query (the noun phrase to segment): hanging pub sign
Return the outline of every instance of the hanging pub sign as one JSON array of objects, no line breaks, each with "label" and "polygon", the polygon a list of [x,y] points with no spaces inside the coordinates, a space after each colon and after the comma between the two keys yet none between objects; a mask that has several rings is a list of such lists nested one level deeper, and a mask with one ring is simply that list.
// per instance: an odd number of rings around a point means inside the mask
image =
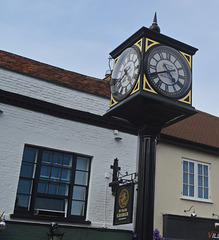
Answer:
[{"label": "hanging pub sign", "polygon": [[134,187],[134,183],[130,183],[122,186],[117,187],[116,192],[115,198],[114,213],[113,225],[118,225],[123,224],[132,223],[133,207],[133,203]]}]

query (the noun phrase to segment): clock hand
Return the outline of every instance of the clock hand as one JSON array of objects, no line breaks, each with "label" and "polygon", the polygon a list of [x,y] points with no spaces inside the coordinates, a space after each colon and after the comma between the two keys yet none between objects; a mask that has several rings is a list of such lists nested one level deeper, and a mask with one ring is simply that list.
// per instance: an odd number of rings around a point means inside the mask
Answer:
[{"label": "clock hand", "polygon": [[176,81],[175,77],[174,79],[171,73],[169,72],[174,71],[176,71],[174,69],[170,70],[168,68],[165,63],[164,65],[163,63],[163,65],[166,70],[166,71],[170,78],[169,79],[173,82],[175,83]]},{"label": "clock hand", "polygon": [[[151,78],[152,77],[159,74],[164,73],[168,73],[168,70],[164,70],[162,71],[150,73]],[[173,70],[169,70],[169,72],[175,71],[174,68]]]}]

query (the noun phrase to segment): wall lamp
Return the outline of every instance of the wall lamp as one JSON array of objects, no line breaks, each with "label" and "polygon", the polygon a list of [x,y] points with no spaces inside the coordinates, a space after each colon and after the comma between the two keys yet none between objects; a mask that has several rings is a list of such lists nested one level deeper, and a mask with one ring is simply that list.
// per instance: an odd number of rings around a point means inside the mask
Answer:
[{"label": "wall lamp", "polygon": [[196,217],[198,215],[195,213],[195,209],[194,206],[191,206],[190,209],[186,210],[183,211],[186,212],[192,211],[191,210],[193,208],[194,208],[193,212],[192,212],[191,217]]},{"label": "wall lamp", "polygon": [[122,140],[122,136],[121,138],[120,134],[118,130],[114,130],[114,139],[118,141]]},{"label": "wall lamp", "polygon": [[5,230],[6,226],[5,219],[5,213],[3,212],[0,216],[0,231]]},{"label": "wall lamp", "polygon": [[[214,226],[215,224],[215,228],[219,227],[219,222],[215,222]],[[217,216],[217,217],[219,221],[219,215],[214,213],[213,212],[212,216]]]},{"label": "wall lamp", "polygon": [[48,240],[62,240],[64,233],[61,233],[58,229],[58,224],[56,223],[51,223],[50,230],[50,231],[51,232],[47,233],[48,237]]}]

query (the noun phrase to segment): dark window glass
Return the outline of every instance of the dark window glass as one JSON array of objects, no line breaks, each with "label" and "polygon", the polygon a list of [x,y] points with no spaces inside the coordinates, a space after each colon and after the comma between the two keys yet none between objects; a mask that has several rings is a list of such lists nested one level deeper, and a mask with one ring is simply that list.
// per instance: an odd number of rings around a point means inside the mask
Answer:
[{"label": "dark window glass", "polygon": [[64,200],[55,199],[41,198],[37,197],[36,199],[35,208],[40,210],[44,209],[45,210],[62,211],[64,211]]},{"label": "dark window glass", "polygon": [[22,162],[17,192],[15,211],[23,211],[31,215],[37,214],[38,215],[54,215],[64,217],[71,217],[78,216],[85,217],[89,178],[90,160],[88,157],[78,156],[75,154],[68,154],[57,151],[48,150],[41,148],[25,147]]},{"label": "dark window glass", "polygon": [[29,194],[31,193],[32,184],[32,180],[20,179],[18,186],[18,193]]},{"label": "dark window glass", "polygon": [[23,195],[17,194],[16,201],[16,208],[20,209],[21,208],[25,208],[23,209],[28,210],[29,202],[29,198],[31,197],[27,195]]}]

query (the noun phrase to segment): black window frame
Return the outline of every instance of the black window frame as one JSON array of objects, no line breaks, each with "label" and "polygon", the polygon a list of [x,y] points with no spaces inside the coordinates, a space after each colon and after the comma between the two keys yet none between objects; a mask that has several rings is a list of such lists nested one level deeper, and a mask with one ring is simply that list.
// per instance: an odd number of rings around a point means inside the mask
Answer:
[{"label": "black window frame", "polygon": [[[26,180],[33,181],[31,190],[29,196],[31,198],[29,201],[29,208],[27,209],[18,208],[15,201],[14,213],[10,217],[21,217],[43,219],[48,219],[48,220],[56,218],[63,221],[85,222],[87,210],[88,194],[89,188],[91,167],[91,163],[92,157],[90,156],[64,151],[43,147],[33,145],[25,144],[24,147],[19,178],[19,184],[21,180]],[[45,193],[39,193],[38,188],[39,184],[42,179],[40,179],[40,172],[45,163],[42,162],[43,151],[47,151],[52,152],[53,156],[56,153],[64,155],[69,155],[72,157],[71,168],[63,167],[63,161],[61,167],[59,166],[56,168],[63,169],[71,169],[71,174],[70,179],[68,185],[68,194],[66,195],[51,194]],[[38,152],[35,163],[35,171],[32,177],[27,177],[21,176],[22,167],[24,162],[24,151],[29,148],[34,149]],[[47,210],[41,210],[39,211],[35,209],[36,203],[36,199],[40,197],[48,199],[58,199],[63,200],[65,208],[62,214],[60,211]],[[72,215],[71,212],[73,197],[73,192],[76,185],[85,189],[84,193],[85,195],[84,199],[78,200],[84,207],[84,215]],[[77,171],[83,172],[87,177],[87,183],[84,185],[76,183],[75,175]],[[78,169],[76,165],[79,158],[86,158],[88,161],[88,166],[86,170],[82,170]],[[19,193],[17,188],[16,200],[18,195],[26,195],[22,193]],[[54,167],[52,164],[48,164],[51,168]],[[67,209],[66,205],[65,201],[67,201]],[[48,184],[52,181],[48,181]],[[61,179],[58,183],[60,183]]]}]

